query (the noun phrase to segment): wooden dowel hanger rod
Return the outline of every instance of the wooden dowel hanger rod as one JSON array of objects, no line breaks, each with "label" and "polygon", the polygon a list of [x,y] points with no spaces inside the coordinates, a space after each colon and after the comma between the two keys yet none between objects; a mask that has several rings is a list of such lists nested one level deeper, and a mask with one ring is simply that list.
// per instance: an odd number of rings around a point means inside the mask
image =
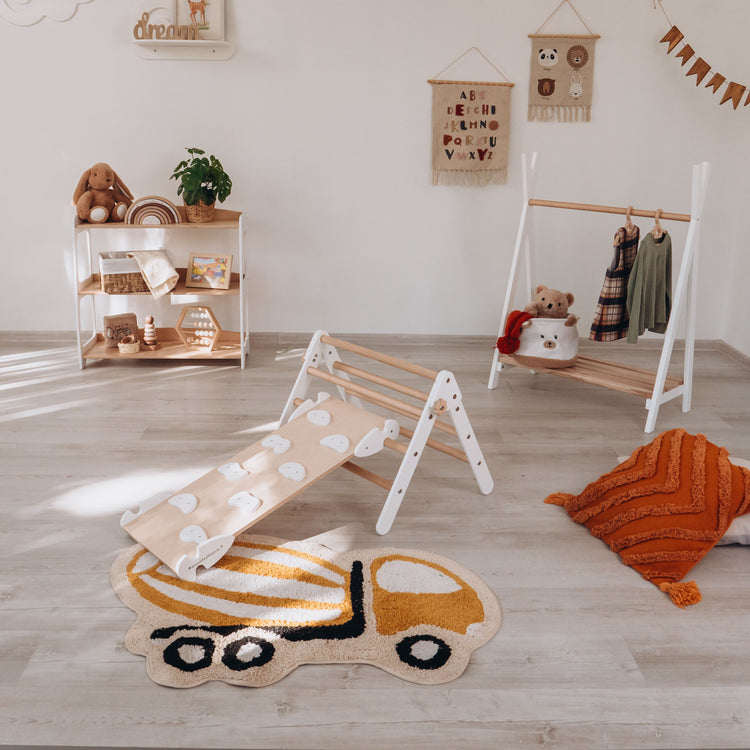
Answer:
[{"label": "wooden dowel hanger rod", "polygon": [[[574,210],[627,215],[629,208],[601,205],[542,200],[538,199],[529,199],[529,205]],[[663,220],[690,222],[692,217],[688,214],[661,212],[659,214],[659,218]],[[642,210],[634,208],[630,210],[630,215],[651,218],[656,218],[657,211]]]}]

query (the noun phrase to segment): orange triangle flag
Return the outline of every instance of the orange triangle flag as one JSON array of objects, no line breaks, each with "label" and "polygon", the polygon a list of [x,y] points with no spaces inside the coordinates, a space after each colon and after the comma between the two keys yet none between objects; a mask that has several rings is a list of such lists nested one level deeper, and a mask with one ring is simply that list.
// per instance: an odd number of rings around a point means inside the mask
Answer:
[{"label": "orange triangle flag", "polygon": [[685,44],[681,51],[675,56],[678,58],[682,58],[682,62],[681,64],[683,67],[692,56],[693,56],[694,52],[693,48],[689,44]]},{"label": "orange triangle flag", "polygon": [[713,92],[711,93],[715,93],[718,89],[726,80],[724,76],[717,73],[713,75],[711,80],[706,84],[706,88],[713,87]]},{"label": "orange triangle flag", "polygon": [[669,45],[667,54],[670,54],[674,48],[684,37],[684,36],[676,26],[673,26],[664,36],[660,41],[660,43],[669,42]]},{"label": "orange triangle flag", "polygon": [[730,82],[720,104],[722,104],[731,99],[732,100],[734,109],[736,110],[746,89],[745,86],[735,82]]},{"label": "orange triangle flag", "polygon": [[688,77],[692,75],[696,75],[696,86],[698,86],[709,71],[711,66],[702,58],[700,56],[693,64],[686,75]]}]

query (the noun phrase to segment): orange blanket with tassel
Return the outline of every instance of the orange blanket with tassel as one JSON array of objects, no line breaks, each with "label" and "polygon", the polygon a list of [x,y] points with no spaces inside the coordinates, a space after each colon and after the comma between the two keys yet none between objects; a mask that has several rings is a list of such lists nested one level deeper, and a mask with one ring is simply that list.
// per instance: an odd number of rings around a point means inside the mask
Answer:
[{"label": "orange blanket with tassel", "polygon": [[681,582],[683,577],[701,560],[723,535],[735,517],[750,512],[750,471],[731,463],[727,450],[711,443],[702,434],[692,435],[681,429],[674,429],[661,434],[649,444],[639,448],[624,462],[586,487],[579,495],[556,493],[548,497],[545,502],[563,506],[574,521],[584,525],[621,557],[622,561],[669,595],[674,603],[682,607],[699,602],[702,596],[694,581]]}]

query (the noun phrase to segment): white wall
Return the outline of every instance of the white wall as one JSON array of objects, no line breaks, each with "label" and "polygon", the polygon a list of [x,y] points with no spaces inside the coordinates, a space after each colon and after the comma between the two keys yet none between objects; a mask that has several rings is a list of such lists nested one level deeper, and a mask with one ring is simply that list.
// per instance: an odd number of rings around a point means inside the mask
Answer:
[{"label": "white wall", "polygon": [[[95,161],[109,161],[137,196],[157,194],[176,200],[175,183],[167,178],[188,145],[199,145],[220,157],[233,179],[235,190],[224,207],[247,211],[252,293],[251,328],[256,331],[308,331],[473,334],[495,334],[520,208],[520,154],[539,151],[539,197],[689,212],[691,164],[711,160],[713,171],[703,228],[698,337],[724,340],[750,355],[750,334],[734,313],[745,299],[743,280],[750,271],[742,212],[750,195],[746,169],[749,108],[736,111],[692,82],[659,40],[670,25],[651,0],[576,0],[575,6],[601,38],[597,45],[593,112],[591,123],[529,123],[526,117],[530,34],[558,4],[553,0],[227,0],[228,27],[238,51],[226,63],[141,60],[131,42],[139,1],[92,0],[64,24],[47,19],[25,29],[0,20],[0,47],[6,67],[2,85],[3,176],[11,194],[2,199],[3,257],[17,275],[2,285],[0,330],[72,330],[75,306],[69,286],[70,198],[80,174]],[[437,187],[430,185],[430,87],[426,81],[472,46],[480,47],[514,83],[508,184],[483,188]],[[548,210],[537,214],[538,281],[576,293],[575,310],[588,326],[610,253],[617,217]],[[750,55],[743,37],[750,11],[744,0],[667,0],[664,7],[698,52],[727,77],[750,76]],[[685,225],[670,225],[680,259]]]}]

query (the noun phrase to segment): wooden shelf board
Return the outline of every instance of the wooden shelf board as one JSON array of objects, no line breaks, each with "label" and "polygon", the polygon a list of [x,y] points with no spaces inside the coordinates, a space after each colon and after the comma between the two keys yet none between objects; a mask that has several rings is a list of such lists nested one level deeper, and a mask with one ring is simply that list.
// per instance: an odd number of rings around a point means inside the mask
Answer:
[{"label": "wooden shelf board", "polygon": [[[160,348],[153,351],[142,348],[137,354],[129,355],[121,354],[117,348],[107,347],[102,334],[98,334],[96,340],[83,354],[83,359],[107,359],[128,360],[151,359],[184,359],[191,360],[208,359],[212,360],[241,359],[242,349],[239,332],[229,331],[222,331],[218,344],[210,351],[204,347],[186,347],[174,329],[166,328],[159,328],[156,333]],[[139,331],[139,338],[143,341],[143,332]]]},{"label": "wooden shelf board", "polygon": [[[582,356],[578,357],[575,365],[565,368],[529,368],[518,362],[511,356],[500,355],[499,360],[503,365],[511,365],[588,383],[646,398],[652,398],[656,373],[652,371],[634,367],[615,362],[604,361]],[[683,384],[682,379],[667,375],[664,391],[667,392]]]},{"label": "wooden shelf board", "polygon": [[182,220],[179,224],[126,224],[122,222],[107,222],[98,224],[80,221],[76,216],[75,221],[75,227],[77,231],[94,230],[116,230],[173,229],[180,230],[191,229],[237,229],[242,212],[225,209],[215,208],[214,221],[202,223],[186,221],[185,206],[175,206]]},{"label": "wooden shelf board", "polygon": [[[239,284],[240,278],[239,273],[232,272],[229,289],[215,289],[200,287],[189,287],[185,286],[186,268],[176,268],[180,278],[176,286],[169,294],[174,295],[206,295],[210,296],[221,295],[228,295],[235,296],[239,294]],[[120,293],[102,292],[100,274],[96,273],[81,282],[78,291],[79,296],[90,295],[127,296]],[[138,295],[151,295],[150,291],[131,293]]]}]

